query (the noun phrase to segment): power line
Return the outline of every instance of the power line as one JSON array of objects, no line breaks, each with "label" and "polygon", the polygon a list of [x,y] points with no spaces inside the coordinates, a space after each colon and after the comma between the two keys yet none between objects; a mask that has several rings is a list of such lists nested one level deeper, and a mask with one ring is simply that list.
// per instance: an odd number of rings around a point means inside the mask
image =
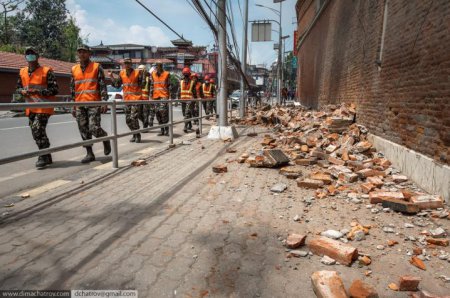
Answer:
[{"label": "power line", "polygon": [[152,15],[163,24],[176,35],[182,39],[183,40],[185,40],[183,36],[179,34],[171,27],[165,22],[155,14],[146,6],[138,0],[134,0],[139,4]]}]

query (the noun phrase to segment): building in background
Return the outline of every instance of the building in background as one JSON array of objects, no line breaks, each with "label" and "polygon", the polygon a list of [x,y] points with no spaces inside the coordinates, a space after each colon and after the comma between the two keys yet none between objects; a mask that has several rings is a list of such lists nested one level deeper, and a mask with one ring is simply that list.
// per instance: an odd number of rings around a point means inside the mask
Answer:
[{"label": "building in background", "polygon": [[[27,66],[27,64],[24,55],[0,51],[0,103],[10,103],[13,98],[16,89],[20,68]],[[58,100],[65,99],[70,95],[70,89],[71,69],[74,63],[67,62],[39,57],[39,63],[44,66],[49,66],[53,68],[59,88]]]}]

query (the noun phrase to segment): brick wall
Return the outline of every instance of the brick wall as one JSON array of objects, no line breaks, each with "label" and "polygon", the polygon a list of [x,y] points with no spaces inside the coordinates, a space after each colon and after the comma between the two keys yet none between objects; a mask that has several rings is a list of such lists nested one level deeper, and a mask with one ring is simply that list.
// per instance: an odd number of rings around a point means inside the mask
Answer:
[{"label": "brick wall", "polygon": [[[383,21],[386,0],[330,0],[325,3],[326,7],[299,48],[298,57],[299,64],[297,85],[302,103],[315,108],[321,105],[344,102],[354,102],[357,106],[357,121],[367,126],[372,133],[422,153],[448,165],[450,160],[450,0],[387,0],[387,20],[380,69],[376,63],[381,50]],[[302,0],[297,4],[297,12],[304,10],[310,1]],[[305,27],[305,22],[300,19],[298,23],[300,29]]]}]

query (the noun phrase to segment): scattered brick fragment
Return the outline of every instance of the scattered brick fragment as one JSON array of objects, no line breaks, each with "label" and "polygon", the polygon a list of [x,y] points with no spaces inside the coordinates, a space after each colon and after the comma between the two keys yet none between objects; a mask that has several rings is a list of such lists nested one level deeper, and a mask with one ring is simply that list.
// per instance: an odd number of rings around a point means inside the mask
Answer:
[{"label": "scattered brick fragment", "polygon": [[226,173],[227,171],[227,166],[222,164],[220,165],[216,165],[212,167],[214,168],[212,168],[214,173]]},{"label": "scattered brick fragment", "polygon": [[318,271],[313,273],[311,277],[311,281],[313,286],[313,290],[317,297],[322,298],[346,298],[348,297],[346,292],[342,281],[337,272],[333,271]]},{"label": "scattered brick fragment", "polygon": [[318,237],[311,240],[308,245],[312,253],[316,254],[321,256],[326,255],[334,259],[340,263],[348,266],[358,257],[358,253],[357,249],[349,245],[342,243],[342,242],[325,237]]}]

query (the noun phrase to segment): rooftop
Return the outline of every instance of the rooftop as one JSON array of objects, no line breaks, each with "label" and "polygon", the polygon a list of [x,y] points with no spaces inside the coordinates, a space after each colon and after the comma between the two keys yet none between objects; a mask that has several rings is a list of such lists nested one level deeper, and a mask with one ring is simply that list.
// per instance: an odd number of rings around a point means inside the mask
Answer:
[{"label": "rooftop", "polygon": [[[0,72],[17,72],[23,67],[27,66],[24,55],[20,54],[5,52],[0,51]],[[40,57],[39,60],[40,65],[49,66],[53,69],[56,74],[69,75],[71,74],[71,67],[76,64],[74,63]]]}]

